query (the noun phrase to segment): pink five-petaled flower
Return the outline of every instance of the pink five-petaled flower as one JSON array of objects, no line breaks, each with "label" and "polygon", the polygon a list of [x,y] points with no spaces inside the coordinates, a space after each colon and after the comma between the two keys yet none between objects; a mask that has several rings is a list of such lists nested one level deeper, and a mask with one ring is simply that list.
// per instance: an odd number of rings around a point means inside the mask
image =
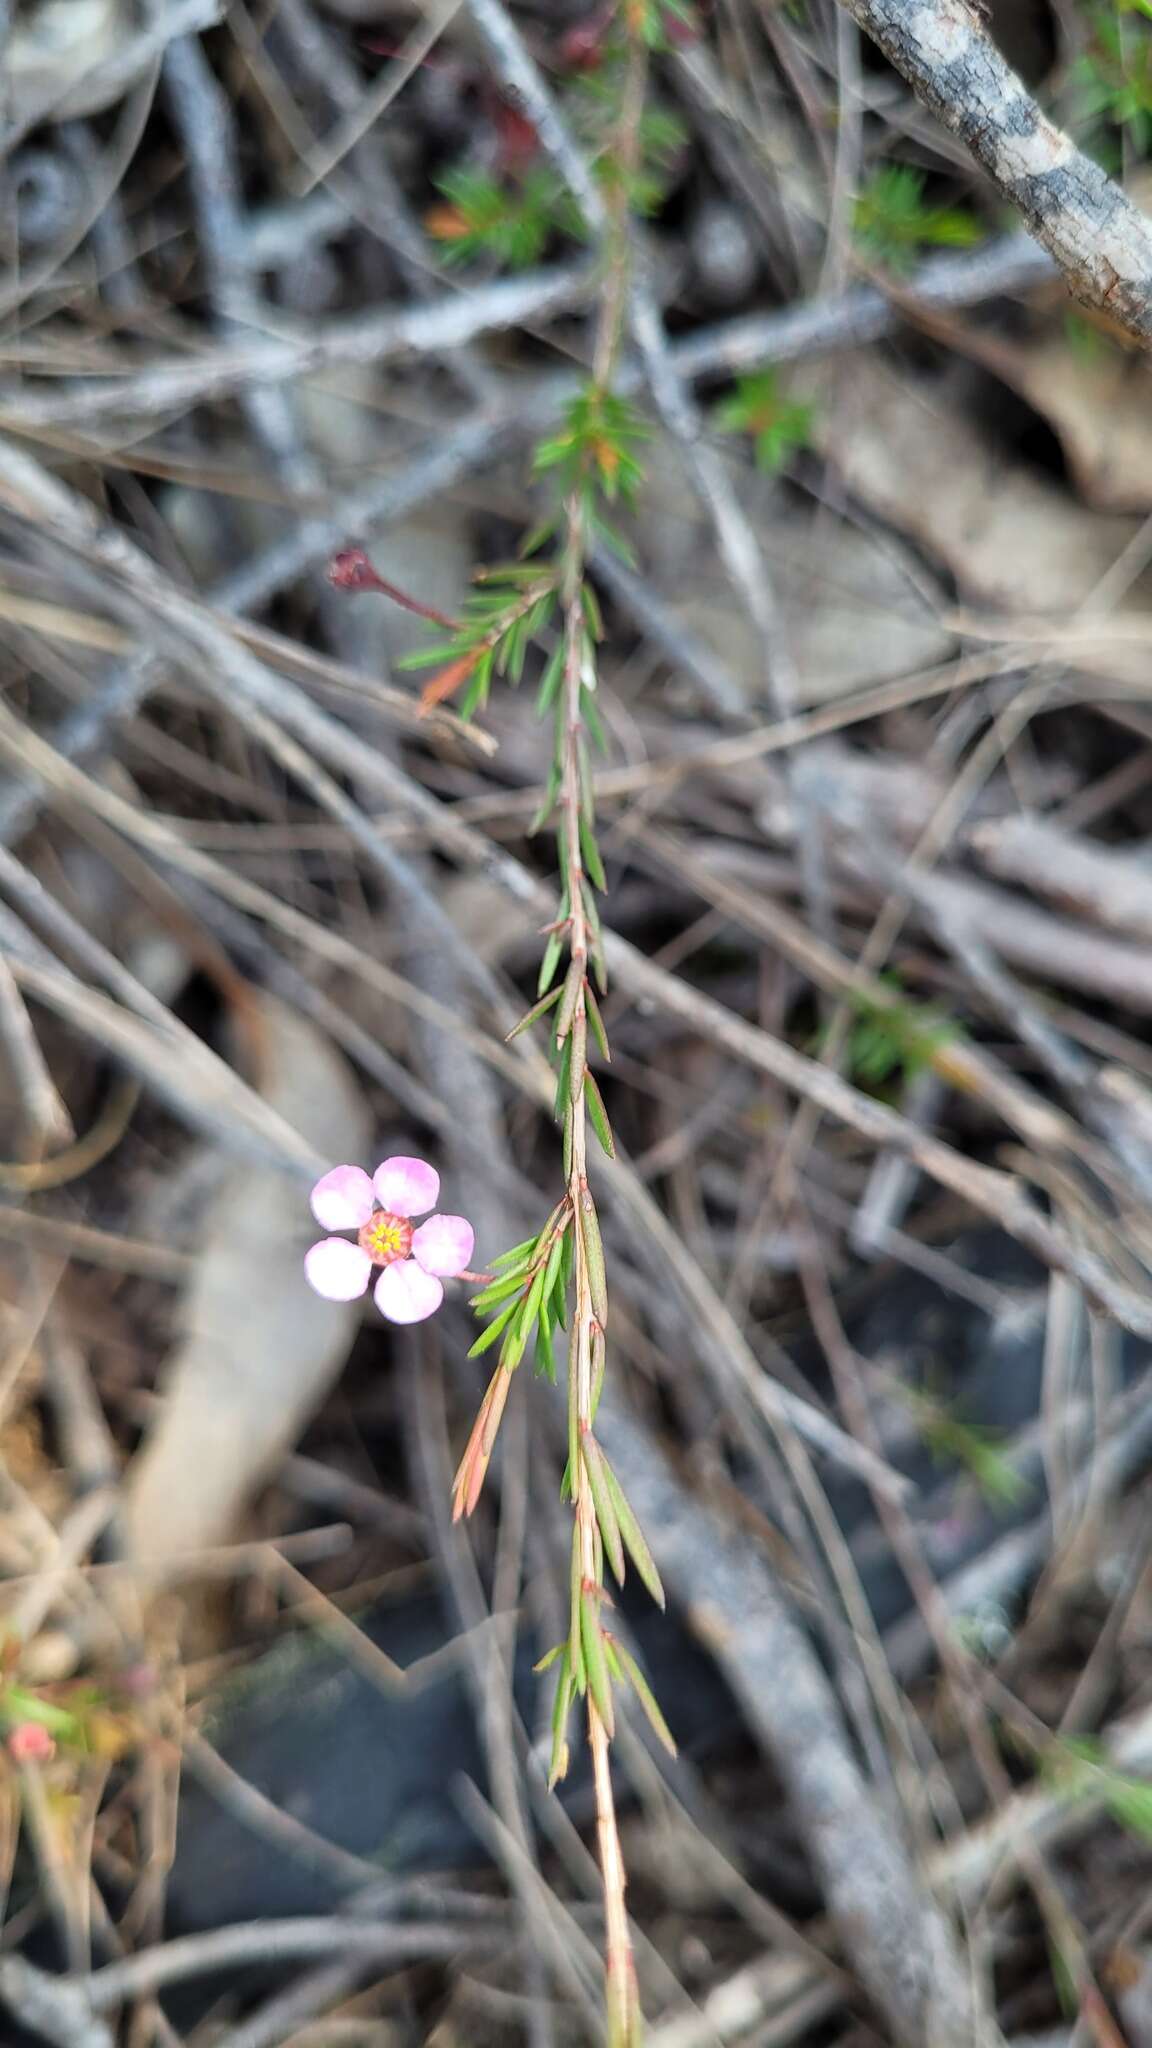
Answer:
[{"label": "pink five-petaled flower", "polygon": [[368,1291],[374,1268],[382,1268],[374,1289],[375,1304],[386,1318],[398,1324],[415,1323],[433,1314],[443,1301],[442,1278],[460,1276],[467,1268],[473,1252],[474,1230],[462,1216],[436,1214],[414,1229],[411,1219],[432,1209],[439,1194],[439,1176],[431,1165],[416,1157],[396,1156],[383,1161],[372,1177],[356,1165],[339,1165],[323,1176],[311,1191],[311,1208],[319,1224],[330,1230],[357,1230],[355,1242],[331,1236],[310,1248],[304,1261],[308,1283],[325,1299],[349,1301]]},{"label": "pink five-petaled flower", "polygon": [[10,1755],[16,1764],[45,1763],[51,1760],[55,1753],[55,1742],[44,1726],[37,1722],[29,1720],[16,1724],[7,1735],[7,1747]]}]

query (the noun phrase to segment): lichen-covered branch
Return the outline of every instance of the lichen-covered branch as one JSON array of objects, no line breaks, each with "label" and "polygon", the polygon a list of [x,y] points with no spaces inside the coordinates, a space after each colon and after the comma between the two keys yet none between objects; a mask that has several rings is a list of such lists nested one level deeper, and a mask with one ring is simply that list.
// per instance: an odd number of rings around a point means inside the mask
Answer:
[{"label": "lichen-covered branch", "polygon": [[925,104],[965,145],[1060,267],[1075,297],[1105,312],[1146,345],[1152,345],[1152,222],[1108,175],[1042,112],[1021,80],[1006,63],[974,8],[964,0],[841,0],[856,22],[876,43]]}]

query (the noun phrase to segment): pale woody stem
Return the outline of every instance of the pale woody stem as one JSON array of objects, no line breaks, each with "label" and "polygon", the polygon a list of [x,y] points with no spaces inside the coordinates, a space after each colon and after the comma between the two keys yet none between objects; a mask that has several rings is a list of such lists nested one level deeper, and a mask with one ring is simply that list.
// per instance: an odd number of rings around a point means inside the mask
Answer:
[{"label": "pale woody stem", "polygon": [[[581,726],[581,685],[584,627],[577,562],[570,559],[565,622],[565,736],[561,801],[564,811],[565,876],[570,914],[569,941],[571,957],[585,966],[589,951],[583,899],[583,863],[579,837],[580,789],[578,742]],[[611,1777],[608,1733],[590,1693],[587,1700],[589,1743],[593,1760],[598,1842],[605,1901],[606,1947],[610,2005],[625,2002],[634,1970],[625,1902],[625,1877]],[[589,1197],[587,1188],[585,1095],[582,1075],[572,1106],[572,1138],[569,1189],[575,1242],[576,1408],[579,1440],[591,1428],[593,1332],[595,1321],[583,1242],[582,1215]],[[594,1506],[582,1464],[577,1460],[572,1479],[581,1578],[588,1587],[599,1584],[600,1570]],[[574,555],[582,534],[580,509],[574,502],[569,509]],[[582,1015],[585,1003],[582,989],[575,1007]]]},{"label": "pale woody stem", "polygon": [[604,1895],[608,1999],[609,2011],[629,2014],[633,2005],[634,1963],[625,1901],[626,1875],[617,1824],[611,1775],[608,1733],[593,1704],[589,1702],[589,1742],[593,1759],[599,1853]]},{"label": "pale woody stem", "polygon": [[630,252],[628,236],[628,182],[637,169],[640,152],[640,138],[647,78],[647,52],[641,39],[630,40],[619,126],[621,141],[617,159],[617,184],[609,205],[609,249],[608,272],[597,333],[593,367],[593,382],[601,391],[608,391],[623,330],[630,280]]},{"label": "pale woody stem", "polygon": [[[579,743],[582,726],[581,696],[585,638],[582,592],[587,544],[581,498],[575,491],[567,504],[568,541],[562,587],[565,612],[564,745],[561,795],[570,956],[586,973],[589,947],[583,896],[584,868],[580,836],[581,789]],[[632,2039],[634,1967],[625,1899],[626,1879],[612,1784],[609,1733],[589,1691],[587,1699],[588,1733],[593,1762],[599,1854],[604,1894],[609,2024],[612,2039]],[[571,1165],[568,1186],[575,1245],[575,1398],[578,1442],[592,1429],[593,1336],[596,1325],[584,1247],[582,1218],[588,1201],[585,1092],[583,1074],[573,1076]],[[603,392],[609,388],[622,329],[628,288],[627,200],[623,177],[611,211],[609,262],[594,359],[593,382]],[[599,1587],[602,1573],[595,1510],[582,1462],[576,1457],[572,1480],[580,1574],[586,1587]],[[647,61],[638,40],[630,50],[621,123],[621,167],[626,176],[636,165]],[[586,1004],[582,985],[574,1013],[583,1021]]]}]

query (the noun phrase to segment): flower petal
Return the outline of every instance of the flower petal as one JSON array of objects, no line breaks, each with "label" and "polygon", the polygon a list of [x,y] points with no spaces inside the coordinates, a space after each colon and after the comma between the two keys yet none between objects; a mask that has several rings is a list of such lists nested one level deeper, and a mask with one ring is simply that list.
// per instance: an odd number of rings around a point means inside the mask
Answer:
[{"label": "flower petal", "polygon": [[331,1230],[358,1228],[370,1219],[374,1206],[372,1180],[361,1167],[350,1165],[339,1165],[328,1172],[314,1185],[310,1200],[313,1214],[322,1227]]},{"label": "flower petal", "polygon": [[376,1284],[373,1296],[381,1314],[394,1323],[409,1324],[424,1320],[438,1309],[443,1299],[443,1288],[439,1279],[428,1273],[412,1259],[386,1267]]},{"label": "flower petal", "polygon": [[385,1160],[376,1170],[373,1181],[377,1198],[385,1209],[405,1218],[423,1214],[434,1207],[439,1193],[439,1175],[431,1165],[418,1158],[400,1155]]},{"label": "flower petal", "polygon": [[411,1249],[412,1255],[427,1273],[444,1277],[455,1277],[467,1269],[475,1247],[473,1227],[461,1216],[436,1214],[431,1217],[414,1231]]},{"label": "flower petal", "polygon": [[12,1728],[7,1737],[8,1751],[17,1764],[46,1763],[54,1757],[56,1748],[55,1742],[45,1727],[33,1721],[23,1721]]},{"label": "flower petal", "polygon": [[372,1262],[367,1252],[354,1243],[342,1238],[328,1238],[312,1246],[305,1256],[305,1275],[312,1288],[324,1298],[333,1301],[350,1301],[366,1292],[371,1278]]}]

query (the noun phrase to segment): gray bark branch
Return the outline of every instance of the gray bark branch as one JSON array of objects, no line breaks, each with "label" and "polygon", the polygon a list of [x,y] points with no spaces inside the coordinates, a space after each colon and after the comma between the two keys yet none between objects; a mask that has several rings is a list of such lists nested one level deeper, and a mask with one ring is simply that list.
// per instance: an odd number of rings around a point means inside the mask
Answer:
[{"label": "gray bark branch", "polygon": [[929,109],[957,135],[1059,266],[1074,296],[1110,316],[1146,345],[1152,345],[1152,223],[1104,171],[1047,118],[1001,55],[968,0],[841,0],[855,21],[872,38]]}]

